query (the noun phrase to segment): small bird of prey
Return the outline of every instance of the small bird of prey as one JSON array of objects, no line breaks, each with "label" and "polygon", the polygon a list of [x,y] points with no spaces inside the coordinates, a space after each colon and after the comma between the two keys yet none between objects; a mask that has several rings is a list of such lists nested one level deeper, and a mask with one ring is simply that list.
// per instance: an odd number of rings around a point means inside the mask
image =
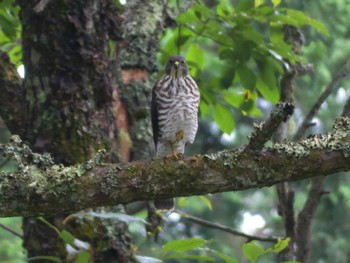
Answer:
[{"label": "small bird of prey", "polygon": [[[185,59],[181,56],[174,56],[169,59],[165,69],[165,73],[155,85],[152,92],[151,111],[151,116],[153,132],[153,137],[155,145],[157,157],[173,155],[175,157],[179,154],[184,154],[186,145],[194,141],[198,126],[198,109],[200,97],[199,90],[196,83],[189,74],[187,65]],[[174,197],[167,199],[159,199],[154,201],[155,207],[160,210],[169,210],[174,209]]]}]

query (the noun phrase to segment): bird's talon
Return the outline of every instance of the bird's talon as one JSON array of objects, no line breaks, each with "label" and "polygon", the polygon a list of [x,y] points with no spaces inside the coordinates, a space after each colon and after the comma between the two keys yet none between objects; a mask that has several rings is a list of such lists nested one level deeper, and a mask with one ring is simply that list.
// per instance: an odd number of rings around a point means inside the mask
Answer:
[{"label": "bird's talon", "polygon": [[181,155],[182,157],[182,154],[181,153],[173,152],[172,153],[165,156],[166,159],[174,159],[178,160]]}]

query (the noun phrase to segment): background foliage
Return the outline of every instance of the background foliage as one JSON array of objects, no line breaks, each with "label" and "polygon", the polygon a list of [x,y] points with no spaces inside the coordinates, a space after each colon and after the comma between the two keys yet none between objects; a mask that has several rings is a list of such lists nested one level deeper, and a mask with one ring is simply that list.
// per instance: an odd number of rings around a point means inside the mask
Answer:
[{"label": "background foliage", "polygon": [[[220,1],[211,0],[195,1],[194,5],[185,11],[186,1],[168,1],[168,13],[176,22],[176,26],[166,29],[163,36],[159,56],[159,68],[162,69],[168,57],[177,53],[184,55],[189,63],[191,73],[201,88],[200,127],[195,144],[190,148],[188,154],[213,152],[228,147],[239,147],[245,144],[255,121],[263,120],[271,107],[279,100],[279,81],[288,64],[297,62],[314,64],[314,72],[298,79],[296,93],[297,110],[289,129],[292,134],[307,112],[344,62],[350,57],[350,3],[345,0],[304,1],[278,0],[266,1],[262,0]],[[256,242],[248,243],[242,238],[195,224],[174,213],[166,216],[167,222],[158,243],[147,241],[142,218],[146,219],[146,211],[141,211],[133,217],[117,217],[128,222],[136,244],[140,262],[158,262],[154,257],[169,262],[274,262],[275,255],[288,241],[281,241],[275,249],[269,244]],[[178,198],[178,208],[192,215],[252,233],[284,236],[283,228],[276,206],[277,202],[274,187],[235,193],[227,193],[204,197]],[[326,189],[331,192],[323,198],[313,225],[313,248],[310,262],[349,262],[350,250],[348,244],[350,212],[350,181],[343,173],[327,179]],[[5,0],[0,3],[0,48],[9,53],[12,62],[19,66],[21,62],[20,27],[18,16],[18,7],[13,7],[13,0]],[[344,103],[349,95],[349,80],[344,80],[341,86],[329,97],[313,121],[317,124],[308,132],[319,133],[328,131],[335,117],[340,115]],[[0,228],[0,261],[25,262],[20,239]],[[300,28],[304,36],[301,56],[295,55],[289,44],[284,41],[283,28],[284,23]],[[296,191],[296,207],[300,210],[306,198],[307,182],[300,182],[292,184]],[[0,221],[20,233],[20,218],[9,218]],[[4,124],[2,130],[2,140],[6,140]],[[83,255],[79,262],[85,262]]]}]

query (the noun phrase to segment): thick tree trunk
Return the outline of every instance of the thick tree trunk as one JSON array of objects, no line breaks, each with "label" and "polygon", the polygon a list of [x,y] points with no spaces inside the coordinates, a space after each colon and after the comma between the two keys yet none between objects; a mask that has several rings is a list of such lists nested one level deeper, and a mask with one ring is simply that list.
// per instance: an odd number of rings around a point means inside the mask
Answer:
[{"label": "thick tree trunk", "polygon": [[[148,99],[151,87],[147,81],[149,75],[155,68],[155,53],[158,47],[153,43],[158,43],[162,17],[163,1],[153,1],[146,10],[143,1],[128,1],[122,20],[113,0],[59,1],[36,1],[18,0],[21,10],[20,14],[22,25],[23,60],[26,70],[26,76],[22,90],[17,88],[13,110],[7,108],[9,113],[6,122],[12,133],[19,134],[37,152],[49,152],[57,163],[70,164],[83,162],[95,155],[98,149],[107,148],[108,161],[130,161],[131,147],[130,130],[133,139],[140,148],[133,148],[133,155],[142,157],[149,154],[139,154],[139,149],[147,149],[150,133],[148,117]],[[79,224],[73,220],[68,226],[63,226],[61,221],[65,215],[45,219],[59,229],[68,228],[76,237],[90,242],[94,249],[93,262],[134,262],[130,246],[130,241],[124,223],[95,220],[89,223],[92,233],[88,239],[79,229]],[[67,257],[65,245],[53,230],[46,224],[34,218],[25,218],[23,222],[24,234],[24,245],[28,251],[28,256],[58,256],[65,262]],[[107,236],[107,227],[113,226],[117,234]],[[125,104],[119,97],[124,97]],[[130,127],[131,121],[136,125]],[[128,107],[133,108],[128,113]],[[117,47],[115,52],[112,46]]]},{"label": "thick tree trunk", "polygon": [[95,154],[97,149],[107,147],[114,157],[118,152],[116,136],[118,132],[113,114],[113,92],[117,92],[116,80],[111,69],[109,41],[111,41],[110,31],[118,32],[117,11],[112,1],[99,0],[101,1],[70,2],[52,1],[40,12],[36,12],[34,1],[18,1],[21,8],[21,20],[23,27],[22,41],[23,47],[23,60],[26,70],[25,87],[27,104],[25,105],[26,111],[25,123],[26,129],[22,137],[30,143],[36,152],[51,152],[56,162],[70,164],[84,161]]},{"label": "thick tree trunk", "polygon": [[[20,16],[23,28],[22,40],[23,48],[23,60],[26,70],[25,87],[26,97],[25,112],[23,138],[30,143],[33,149],[38,152],[49,152],[56,162],[68,164],[86,161],[90,157],[100,148],[107,148],[111,160],[118,160],[118,144],[117,135],[119,127],[114,117],[113,94],[117,94],[115,74],[111,69],[109,41],[118,40],[113,32],[120,32],[116,7],[112,1],[100,1],[70,2],[52,1],[43,6],[36,5],[31,1],[18,1],[21,8]],[[24,218],[23,222],[24,236],[24,245],[28,252],[28,257],[41,256],[57,256],[66,262],[67,254],[64,243],[48,225],[34,218]],[[101,230],[98,235],[91,235],[87,238],[70,226],[71,231],[78,238],[96,244],[98,239],[110,241],[97,248],[93,256],[95,262],[129,262],[133,261],[129,242],[123,242],[129,240],[124,228],[118,228],[119,236],[123,241],[119,242],[115,236],[108,235]],[[45,219],[60,230],[64,228],[61,222],[65,215]],[[91,226],[100,229],[105,229],[105,221],[100,221]],[[72,224],[81,225],[76,222],[69,222]]]}]

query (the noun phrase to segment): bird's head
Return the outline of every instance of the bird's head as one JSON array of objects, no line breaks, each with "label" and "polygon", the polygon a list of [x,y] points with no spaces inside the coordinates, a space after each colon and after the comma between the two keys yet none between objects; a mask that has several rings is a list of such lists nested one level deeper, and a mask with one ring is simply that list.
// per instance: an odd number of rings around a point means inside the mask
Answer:
[{"label": "bird's head", "polygon": [[188,75],[188,68],[185,59],[181,56],[174,56],[169,59],[166,68],[166,74],[171,76],[179,78]]}]

